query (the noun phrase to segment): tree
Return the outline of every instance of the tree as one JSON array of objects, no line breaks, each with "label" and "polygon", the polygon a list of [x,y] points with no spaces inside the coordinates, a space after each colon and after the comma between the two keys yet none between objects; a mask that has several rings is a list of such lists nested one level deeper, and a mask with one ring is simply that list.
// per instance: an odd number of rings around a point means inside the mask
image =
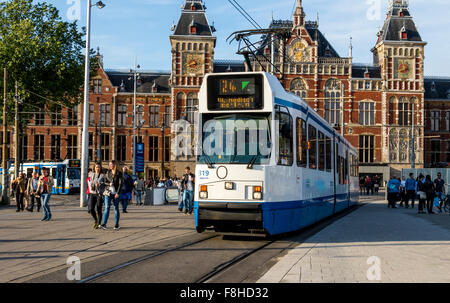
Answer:
[{"label": "tree", "polygon": [[[57,101],[64,106],[73,106],[79,103],[81,99],[84,76],[84,56],[83,52],[85,45],[85,29],[78,30],[77,22],[67,22],[63,21],[57,8],[45,2],[34,4],[32,0],[12,0],[0,3],[0,68],[7,67],[8,71],[8,108],[13,110],[14,82],[18,80],[20,97],[23,102],[22,111],[29,113],[44,109],[51,112],[56,105],[48,100]],[[32,114],[22,114],[21,119],[22,127],[28,124]],[[12,120],[12,110],[8,110],[8,120]],[[46,98],[45,100],[32,93],[36,93]]]}]

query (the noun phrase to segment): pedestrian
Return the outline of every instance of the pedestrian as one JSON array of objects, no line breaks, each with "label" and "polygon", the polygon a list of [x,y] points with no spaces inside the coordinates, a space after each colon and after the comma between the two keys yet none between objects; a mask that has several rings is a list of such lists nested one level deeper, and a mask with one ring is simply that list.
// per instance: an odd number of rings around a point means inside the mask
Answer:
[{"label": "pedestrian", "polygon": [[167,188],[171,188],[173,186],[173,182],[171,178],[168,178],[166,182],[165,183],[165,187]]},{"label": "pedestrian", "polygon": [[370,178],[371,177],[367,176],[366,175],[365,182],[366,195],[369,195],[370,187]]},{"label": "pedestrian", "polygon": [[397,208],[395,204],[398,199],[400,188],[400,181],[394,176],[392,176],[387,185],[388,197],[388,207]]},{"label": "pedestrian", "polygon": [[376,195],[378,195],[379,191],[380,183],[380,178],[377,174],[374,179],[374,187]]},{"label": "pedestrian", "polygon": [[409,208],[409,200],[411,200],[411,206],[413,209],[415,204],[416,188],[416,181],[414,178],[414,174],[412,173],[410,173],[409,177],[405,182],[406,197],[405,206],[407,208]]},{"label": "pedestrian", "polygon": [[441,214],[442,212],[442,208],[445,198],[445,192],[446,194],[445,187],[445,182],[442,178],[442,176],[440,172],[438,172],[437,177],[434,181],[436,192],[436,194],[440,202],[439,211]]},{"label": "pedestrian", "polygon": [[42,170],[43,174],[39,179],[38,185],[37,192],[41,199],[42,203],[42,207],[44,212],[44,217],[40,220],[43,221],[50,221],[52,217],[52,216],[49,204],[51,196],[53,190],[54,182],[53,177],[49,175],[49,168],[44,167]]},{"label": "pedestrian", "polygon": [[134,184],[136,196],[136,205],[143,205],[142,199],[144,191],[145,191],[145,183],[143,179],[144,178],[138,178],[138,180],[136,180]]},{"label": "pedestrian", "polygon": [[435,185],[433,181],[432,180],[430,175],[427,175],[423,186],[424,191],[426,194],[426,200],[427,210],[428,214],[434,214],[433,209],[433,201],[436,196]]},{"label": "pedestrian", "polygon": [[421,173],[418,178],[416,183],[417,185],[417,193],[419,197],[419,201],[418,212],[420,214],[425,214],[426,212],[424,210],[426,199],[426,193],[424,187],[424,180],[425,178]]},{"label": "pedestrian", "polygon": [[129,203],[132,199],[132,195],[133,189],[134,188],[133,183],[134,183],[132,178],[128,173],[128,167],[124,166],[122,170],[123,171],[122,175],[123,181],[120,193],[120,202],[122,205],[123,213],[128,213],[127,211],[127,207]]},{"label": "pedestrian", "polygon": [[360,193],[362,195],[364,191],[365,185],[365,181],[364,177],[361,177],[359,181]]},{"label": "pedestrian", "polygon": [[120,218],[119,204],[120,192],[122,187],[123,181],[122,173],[119,166],[116,161],[111,161],[109,164],[109,169],[105,177],[106,188],[104,192],[105,206],[105,211],[103,217],[103,221],[99,228],[106,230],[107,228],[107,223],[109,215],[112,203],[114,205],[115,221],[115,225],[114,230],[120,230],[119,222]]},{"label": "pedestrian", "polygon": [[193,210],[193,200],[194,196],[195,180],[195,175],[190,171],[190,167],[186,167],[185,171],[186,173],[183,177],[182,181],[183,195],[183,201],[185,209],[185,214],[192,214]]},{"label": "pedestrian", "polygon": [[28,211],[33,212],[35,203],[37,204],[37,212],[40,212],[41,204],[41,199],[38,194],[37,191],[39,179],[39,175],[37,171],[32,173],[32,179],[31,177],[28,181],[26,192],[27,196],[29,197],[30,203],[29,207],[27,209]]},{"label": "pedestrian", "polygon": [[102,210],[104,201],[103,200],[103,195],[105,188],[105,178],[103,174],[103,169],[100,163],[96,163],[92,174],[90,180],[91,195],[90,199],[91,207],[91,214],[94,220],[93,228],[96,229],[101,225],[102,215]]},{"label": "pedestrian", "polygon": [[400,207],[403,207],[404,204],[406,204],[406,197],[407,199],[406,190],[406,180],[404,176],[403,176],[401,181],[400,190],[400,197],[401,201],[400,203]]},{"label": "pedestrian", "polygon": [[27,185],[25,177],[23,173],[20,173],[18,177],[14,180],[13,180],[10,187],[15,189],[16,202],[17,208],[16,212],[24,211],[24,201],[26,190]]},{"label": "pedestrian", "polygon": [[91,186],[90,188],[91,180],[92,170],[90,167],[88,170],[87,185],[87,189],[86,193],[87,195],[87,199],[88,213],[91,213],[91,194]]},{"label": "pedestrian", "polygon": [[183,185],[181,180],[177,179],[176,183],[178,191],[178,210],[181,212],[183,212],[184,205],[183,198]]}]

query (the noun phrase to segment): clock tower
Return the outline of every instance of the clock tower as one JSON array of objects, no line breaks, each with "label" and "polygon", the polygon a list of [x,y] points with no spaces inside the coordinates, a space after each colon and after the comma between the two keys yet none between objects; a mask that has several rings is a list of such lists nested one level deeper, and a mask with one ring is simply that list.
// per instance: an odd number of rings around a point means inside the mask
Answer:
[{"label": "clock tower", "polygon": [[[214,49],[216,45],[216,38],[213,34],[215,31],[214,27],[210,25],[206,15],[206,7],[202,0],[186,0],[182,7],[181,15],[177,24],[172,27],[173,34],[170,37],[172,60],[171,86],[172,90],[172,121],[185,120],[194,125],[195,115],[198,109],[198,94],[205,74],[213,72],[214,68],[213,62],[214,56]],[[172,154],[172,161],[181,161],[194,162],[195,158],[191,148],[186,152],[180,153],[176,155]],[[181,142],[177,142],[176,146],[184,144],[192,145],[194,138]],[[176,173],[182,173],[184,168],[183,163],[180,167],[175,168]],[[173,130],[173,134],[177,135],[179,130]],[[186,146],[180,149],[186,150]]]},{"label": "clock tower", "polygon": [[377,42],[372,51],[374,55],[374,66],[381,66],[381,74],[383,81],[382,105],[383,117],[383,162],[390,163],[391,168],[397,169],[396,173],[402,168],[411,166],[413,162],[419,167],[424,164],[424,81],[424,48],[427,43],[423,41],[415,25],[413,18],[410,13],[408,0],[390,0],[390,5],[383,28],[377,33]]}]

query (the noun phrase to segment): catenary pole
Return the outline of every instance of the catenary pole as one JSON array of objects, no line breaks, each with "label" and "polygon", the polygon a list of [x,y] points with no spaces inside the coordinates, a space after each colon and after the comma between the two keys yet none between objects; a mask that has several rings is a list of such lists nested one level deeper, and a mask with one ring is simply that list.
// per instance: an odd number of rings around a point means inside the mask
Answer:
[{"label": "catenary pole", "polygon": [[8,195],[8,187],[9,189],[8,180],[8,173],[6,173],[8,168],[7,165],[7,127],[7,68],[4,68],[4,87],[3,110],[3,131],[2,154],[2,204],[9,204]]},{"label": "catenary pole", "polygon": [[82,143],[82,152],[80,190],[80,206],[81,208],[85,207],[86,202],[87,198],[87,172],[89,164],[88,151],[88,143],[89,111],[89,85],[90,81],[89,77],[90,69],[90,36],[91,14],[91,1],[87,0],[87,12],[86,35],[86,42],[85,65],[85,72],[84,95],[83,120]]}]

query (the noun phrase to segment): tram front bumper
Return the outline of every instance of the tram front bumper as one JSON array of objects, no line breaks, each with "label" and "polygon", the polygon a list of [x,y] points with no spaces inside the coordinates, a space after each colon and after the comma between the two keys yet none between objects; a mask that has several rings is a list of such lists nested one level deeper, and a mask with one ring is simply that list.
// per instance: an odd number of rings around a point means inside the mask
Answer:
[{"label": "tram front bumper", "polygon": [[198,220],[201,221],[245,221],[262,222],[263,218],[262,213],[262,203],[239,203],[217,202],[213,203],[203,202],[199,202],[198,207]]}]

